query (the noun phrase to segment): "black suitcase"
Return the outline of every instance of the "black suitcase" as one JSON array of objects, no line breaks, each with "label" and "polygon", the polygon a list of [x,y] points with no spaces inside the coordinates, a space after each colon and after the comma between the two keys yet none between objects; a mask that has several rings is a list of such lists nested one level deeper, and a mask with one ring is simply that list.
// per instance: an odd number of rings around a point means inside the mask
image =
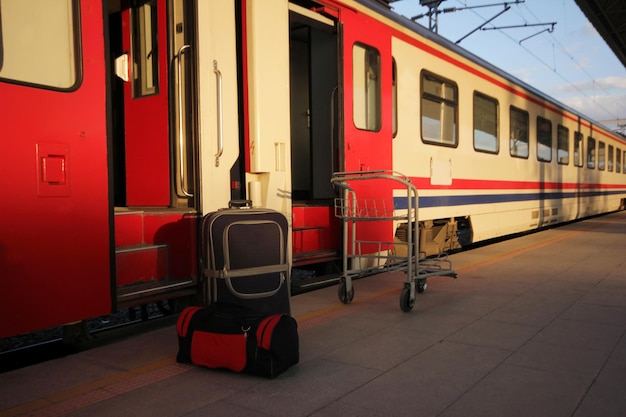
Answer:
[{"label": "black suitcase", "polygon": [[203,262],[207,281],[206,293],[208,304],[217,302],[240,306],[263,315],[276,314],[290,314],[290,270],[287,258],[288,221],[282,213],[267,209],[258,209],[245,206],[219,210],[204,216],[202,223]]}]

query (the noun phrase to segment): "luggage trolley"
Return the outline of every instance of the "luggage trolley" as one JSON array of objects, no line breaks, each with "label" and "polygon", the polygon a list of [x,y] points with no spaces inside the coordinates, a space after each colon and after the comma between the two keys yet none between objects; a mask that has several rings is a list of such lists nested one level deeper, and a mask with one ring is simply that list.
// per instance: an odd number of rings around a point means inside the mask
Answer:
[{"label": "luggage trolley", "polygon": [[[418,208],[418,191],[409,178],[395,171],[381,170],[372,171],[344,172],[333,173],[330,183],[341,190],[341,197],[335,198],[335,215],[343,220],[343,269],[338,291],[339,300],[348,305],[354,297],[353,279],[385,272],[404,271],[407,278],[400,296],[400,309],[406,313],[414,307],[416,290],[421,293],[425,291],[427,278],[438,276],[446,276],[457,278],[446,253],[427,258],[419,249]],[[406,242],[392,242],[357,240],[357,223],[370,221],[383,221],[406,222],[407,230]],[[380,184],[391,185],[394,195],[406,192],[406,209],[396,209],[393,199],[377,199],[373,198],[359,199],[351,184],[361,181],[369,181],[375,186]],[[399,255],[393,248],[406,247],[406,255]],[[365,245],[370,248],[365,254],[362,249]],[[371,248],[377,248],[372,253]]]}]

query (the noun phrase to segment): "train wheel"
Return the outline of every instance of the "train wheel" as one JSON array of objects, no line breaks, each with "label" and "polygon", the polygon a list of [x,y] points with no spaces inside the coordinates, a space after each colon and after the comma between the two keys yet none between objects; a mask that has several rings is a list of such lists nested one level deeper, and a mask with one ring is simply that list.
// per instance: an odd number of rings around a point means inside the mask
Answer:
[{"label": "train wheel", "polygon": [[408,285],[403,288],[403,289],[400,296],[400,307],[403,312],[407,312],[411,311],[414,306],[415,302],[415,299],[411,300],[411,291],[409,286]]},{"label": "train wheel", "polygon": [[354,288],[353,286],[349,292],[348,293],[346,284],[344,280],[343,279],[339,286],[338,291],[338,296],[341,302],[345,304],[350,304],[352,301],[354,297]]},{"label": "train wheel", "polygon": [[424,293],[427,287],[427,284],[426,279],[421,279],[417,280],[417,289],[419,293]]}]

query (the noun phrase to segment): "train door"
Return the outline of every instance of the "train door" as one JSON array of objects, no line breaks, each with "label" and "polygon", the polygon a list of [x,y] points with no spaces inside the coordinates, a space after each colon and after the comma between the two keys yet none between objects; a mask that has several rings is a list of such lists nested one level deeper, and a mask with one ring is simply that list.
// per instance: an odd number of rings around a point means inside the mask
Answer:
[{"label": "train door", "polygon": [[133,207],[194,207],[195,166],[193,126],[194,112],[192,103],[193,81],[191,69],[193,25],[191,17],[191,1],[140,0],[131,2],[132,6],[122,11],[122,54],[116,58],[116,74],[125,81],[123,88],[125,183],[125,200],[123,205]]},{"label": "train door", "polygon": [[0,140],[5,158],[2,164],[2,205],[0,220],[0,318],[0,338],[60,325],[109,312],[111,306],[108,171],[107,163],[106,71],[102,58],[105,54],[103,7],[73,0],[39,1],[0,1]]},{"label": "train door", "polygon": [[169,97],[169,74],[167,42],[167,23],[166,0],[149,0],[147,1],[131,2],[132,6],[122,11],[122,42],[125,53],[115,60],[121,67],[117,69],[117,73],[125,82],[123,90],[124,100],[124,134],[126,206],[170,206]]},{"label": "train door", "polygon": [[340,258],[340,244],[339,223],[334,214],[334,192],[329,181],[333,172],[340,170],[341,163],[339,150],[340,96],[338,51],[339,47],[339,26],[337,20],[338,10],[305,2],[289,3],[289,34],[291,157],[293,240],[293,282],[297,288],[301,280],[317,279],[336,271],[334,263]]},{"label": "train door", "polygon": [[[342,47],[344,88],[343,125],[344,141],[342,151],[344,155],[344,171],[349,172],[380,170],[392,171],[392,109],[393,65],[391,51],[391,34],[389,28],[364,13],[360,13],[344,8],[340,16],[343,29],[343,43]],[[382,202],[393,205],[393,192],[389,182],[365,181],[358,181],[352,184],[358,199]],[[357,232],[357,240],[389,242],[393,240],[393,225],[389,222],[360,222]],[[373,245],[369,248],[362,247],[361,250],[377,250]]]},{"label": "train door", "polygon": [[205,214],[226,207],[231,199],[239,199],[245,196],[245,184],[242,179],[242,167],[243,151],[240,145],[240,131],[239,127],[240,113],[239,63],[243,60],[238,54],[242,49],[241,27],[242,9],[241,0],[226,0],[212,1],[198,0],[197,4],[196,19],[198,23],[197,34],[195,66],[197,70],[198,88],[197,97],[198,109],[197,128],[199,155],[200,160],[198,174],[201,178],[199,188],[200,198],[198,203],[201,213]]},{"label": "train door", "polygon": [[[331,188],[330,181],[333,171],[391,170],[391,143],[392,133],[391,118],[392,68],[390,35],[383,25],[364,14],[332,3],[303,0],[289,2],[290,32],[290,72],[292,192],[293,283],[297,287],[299,278],[318,280],[320,275],[336,272],[337,260],[342,258],[340,223],[335,216],[333,199],[338,191]],[[362,226],[359,232],[369,240],[391,241],[391,226],[381,222]],[[383,188],[378,184],[358,184],[363,189],[357,190],[360,198],[392,199],[392,190]]]},{"label": "train door", "polygon": [[115,74],[113,89],[113,151],[115,210],[115,275],[114,279],[117,307],[139,304],[163,298],[193,293],[197,278],[197,226],[198,216],[197,181],[196,99],[195,60],[195,2],[188,0],[134,0],[110,5],[110,47]]},{"label": "train door", "polygon": [[343,151],[345,155],[345,171],[386,170],[392,169],[391,141],[392,137],[392,74],[391,37],[388,28],[366,15],[344,10],[342,14],[343,32],[343,76],[345,81],[344,106],[344,132],[345,138]]}]

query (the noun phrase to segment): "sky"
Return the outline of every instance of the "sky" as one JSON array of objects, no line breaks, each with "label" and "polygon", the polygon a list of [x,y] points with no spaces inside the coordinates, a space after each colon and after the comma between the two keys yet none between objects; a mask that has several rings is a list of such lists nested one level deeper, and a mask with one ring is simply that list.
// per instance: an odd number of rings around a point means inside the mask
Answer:
[{"label": "sky", "polygon": [[[457,42],[460,46],[572,108],[612,129],[626,133],[626,118],[626,69],[614,54],[573,0],[527,0],[516,5],[514,0],[509,0],[510,9],[484,26],[487,30],[472,31],[505,9],[503,0],[444,0],[438,8],[462,8],[496,4],[496,6],[467,9],[438,15],[438,34],[453,42]],[[428,12],[428,8],[420,5],[420,0],[400,0],[391,4],[394,11],[409,18]],[[427,28],[430,22],[427,16],[415,21]],[[504,29],[503,26],[514,26],[525,25],[525,27]],[[542,23],[551,24],[533,26]]]}]

